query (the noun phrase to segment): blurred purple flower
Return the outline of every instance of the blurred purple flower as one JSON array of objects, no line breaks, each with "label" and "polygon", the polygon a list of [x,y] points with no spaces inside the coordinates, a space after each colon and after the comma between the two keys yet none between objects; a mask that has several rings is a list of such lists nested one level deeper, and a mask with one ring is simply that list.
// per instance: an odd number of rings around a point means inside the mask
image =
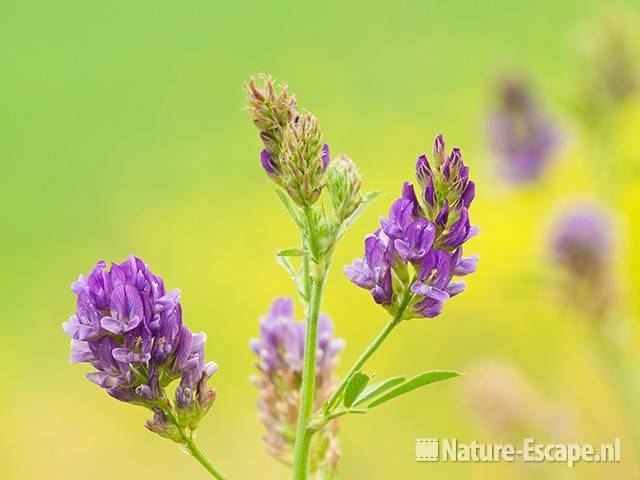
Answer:
[{"label": "blurred purple flower", "polygon": [[[258,357],[257,366],[260,374],[252,379],[259,390],[258,412],[260,418],[266,428],[267,432],[264,438],[268,452],[276,458],[285,461],[290,460],[294,440],[289,432],[294,432],[299,406],[299,390],[302,376],[305,342],[306,322],[295,320],[292,299],[283,297],[274,301],[268,314],[260,318],[260,338],[250,340],[250,347]],[[316,409],[329,397],[335,388],[333,375],[338,355],[344,349],[344,340],[334,337],[333,323],[327,315],[321,314],[319,318],[316,365]],[[337,443],[337,424],[333,424],[318,435],[316,448],[311,453],[316,456],[311,468],[334,470],[340,454]],[[326,450],[326,456],[320,453]]]},{"label": "blurred purple flower", "polygon": [[561,287],[562,292],[571,291],[571,295],[561,297],[575,305],[581,311],[598,320],[602,320],[609,310],[615,297],[616,290],[611,272],[611,266],[614,256],[613,226],[610,218],[606,212],[595,206],[587,205],[578,205],[564,212],[555,220],[550,236],[551,259],[566,275],[567,284]]},{"label": "blurred purple flower", "polygon": [[594,206],[581,205],[565,211],[556,221],[551,231],[551,246],[553,259],[561,266],[575,275],[597,275],[609,266],[612,260],[613,244],[611,220],[605,212]]},{"label": "blurred purple flower", "polygon": [[489,139],[491,146],[502,162],[501,170],[506,178],[515,182],[530,182],[539,178],[558,145],[558,133],[555,124],[542,110],[533,97],[532,93],[526,84],[518,79],[509,77],[503,80],[499,91],[497,108],[491,115],[489,121]]},{"label": "blurred purple flower", "polygon": [[84,362],[90,364],[97,370],[87,374],[87,378],[106,390],[111,396],[125,402],[156,408],[166,400],[162,388],[180,377],[180,385],[176,392],[177,414],[185,420],[185,426],[195,426],[213,402],[215,391],[207,387],[206,382],[217,368],[214,362],[205,363],[204,348],[206,337],[204,333],[193,334],[182,322],[182,310],[179,290],[166,292],[162,278],[152,273],[139,257],[131,256],[121,264],[112,264],[108,270],[104,261],[99,261],[87,278],[81,275],[71,288],[77,296],[77,311],[63,326],[64,331],[71,339],[71,363]]},{"label": "blurred purple flower", "polygon": [[[260,319],[260,338],[251,340],[250,345],[252,349],[261,360],[259,365],[261,370],[277,372],[284,371],[292,371],[301,374],[303,367],[306,327],[306,321],[296,321],[294,317],[292,298],[281,297],[274,301],[268,314]],[[333,369],[333,361],[344,347],[344,340],[333,338],[334,331],[332,322],[326,314],[320,314],[318,328],[318,341],[317,366],[319,375],[330,375]]]},{"label": "blurred purple flower", "polygon": [[478,229],[470,225],[468,210],[475,196],[475,183],[469,180],[469,169],[463,163],[460,150],[455,148],[446,156],[443,136],[439,135],[435,139],[432,165],[425,154],[417,158],[416,174],[421,193],[419,198],[412,183],[405,182],[402,189],[402,197],[392,204],[388,218],[380,217],[381,228],[366,238],[364,257],[345,267],[344,271],[348,278],[357,285],[370,291],[375,301],[394,315],[399,314],[404,318],[423,317],[434,317],[440,314],[446,300],[464,290],[464,282],[453,281],[453,276],[461,276],[476,272],[478,256],[462,257],[462,244],[478,233]]}]

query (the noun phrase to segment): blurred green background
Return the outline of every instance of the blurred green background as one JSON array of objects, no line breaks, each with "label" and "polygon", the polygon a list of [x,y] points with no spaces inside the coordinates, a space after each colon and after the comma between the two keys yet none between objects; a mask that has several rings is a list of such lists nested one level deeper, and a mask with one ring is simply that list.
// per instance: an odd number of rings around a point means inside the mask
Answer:
[{"label": "blurred green background", "polygon": [[[562,405],[571,428],[566,441],[601,443],[622,436],[623,460],[620,464],[583,464],[570,471],[563,465],[420,464],[414,461],[415,437],[452,437],[490,441],[493,437],[461,399],[467,377],[436,385],[367,416],[343,421],[340,479],[435,478],[640,478],[640,456],[633,453],[633,428],[584,324],[550,292],[544,245],[549,219],[563,201],[601,195],[584,159],[593,154],[586,134],[565,120],[563,150],[538,184],[518,189],[500,183],[483,134],[493,80],[504,67],[525,71],[550,111],[567,119],[567,103],[579,80],[573,37],[576,27],[607,9],[607,1],[484,2],[325,2],[312,4],[272,2],[9,2],[0,7],[1,108],[0,269],[0,373],[0,479],[110,479],[119,474],[131,478],[207,478],[204,470],[172,445],[142,428],[148,412],[115,401],[83,378],[86,366],[68,365],[69,342],[60,329],[76,305],[69,284],[101,259],[121,261],[131,252],[140,256],[173,287],[182,289],[186,324],[208,333],[208,356],[221,365],[214,382],[220,397],[199,430],[199,446],[233,479],[286,479],[289,473],[265,454],[255,410],[256,392],[248,380],[255,366],[247,341],[257,333],[257,320],[275,296],[295,294],[289,279],[273,260],[274,249],[294,245],[297,237],[258,164],[259,141],[243,107],[242,81],[263,70],[288,82],[302,106],[316,113],[334,154],[346,152],[358,163],[367,188],[387,191],[361,219],[338,248],[323,305],[348,343],[339,372],[343,372],[386,321],[385,312],[341,274],[342,266],[361,254],[363,238],[399,192],[402,180],[411,177],[416,155],[429,150],[435,133],[443,132],[449,145],[459,145],[479,188],[471,219],[483,230],[466,251],[481,254],[479,273],[470,278],[468,292],[447,304],[444,315],[434,321],[411,321],[397,331],[369,368],[382,376],[443,368],[470,371],[483,360],[503,361],[519,369],[544,401]],[[615,208],[619,233],[616,278],[623,292],[620,314],[632,320],[639,312],[640,183],[631,180],[604,201]],[[631,104],[613,119],[610,148],[640,159],[640,107]]]}]

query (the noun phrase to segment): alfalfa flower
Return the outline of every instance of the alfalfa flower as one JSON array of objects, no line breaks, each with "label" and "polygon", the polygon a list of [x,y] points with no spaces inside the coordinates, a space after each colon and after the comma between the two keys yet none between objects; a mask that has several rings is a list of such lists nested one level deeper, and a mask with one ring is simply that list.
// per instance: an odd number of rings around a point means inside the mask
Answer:
[{"label": "alfalfa flower", "polygon": [[505,77],[498,87],[497,104],[489,119],[489,141],[492,148],[501,161],[501,171],[507,179],[517,182],[530,182],[539,178],[552,156],[558,145],[558,135],[556,127],[551,118],[545,113],[529,87],[524,81],[516,77]]},{"label": "alfalfa flower", "polygon": [[413,184],[405,182],[402,191],[402,197],[394,202],[390,209],[388,218],[381,217],[381,227],[365,239],[365,250],[364,257],[345,267],[345,274],[358,286],[368,289],[377,303],[399,318],[432,317],[439,315],[446,300],[462,292],[465,287],[464,283],[453,279],[476,271],[477,255],[463,257],[463,244],[479,232],[476,227],[471,226],[468,211],[475,194],[475,183],[469,180],[469,168],[463,163],[460,149],[456,148],[446,155],[443,136],[438,135],[435,140],[432,163],[425,154],[419,157],[416,164],[416,175],[421,194],[417,196]]},{"label": "alfalfa flower", "polygon": [[[64,332],[71,337],[71,363],[88,362],[96,369],[86,377],[106,390],[108,394],[121,401],[146,407],[154,412],[153,418],[146,423],[148,429],[180,443],[187,441],[213,403],[216,393],[206,383],[217,369],[215,362],[205,362],[204,346],[206,339],[205,333],[194,334],[183,324],[179,290],[166,291],[163,279],[152,273],[147,265],[137,257],[131,256],[121,264],[113,263],[109,269],[104,261],[100,261],[86,278],[81,275],[71,288],[77,296],[77,311],[63,326]],[[165,387],[179,379],[174,402],[168,396]]]},{"label": "alfalfa flower", "polygon": [[298,113],[296,97],[289,94],[287,85],[282,83],[277,88],[271,76],[259,75],[263,87],[257,86],[254,78],[245,86],[248,102],[247,108],[259,132],[265,148],[260,152],[260,160],[263,168],[272,180],[285,189],[292,199],[300,206],[310,206],[318,200],[326,181],[325,173],[330,159],[328,145],[323,142],[323,137],[316,118],[309,112]]},{"label": "alfalfa flower", "polygon": [[[259,390],[258,410],[260,419],[266,428],[264,439],[269,453],[277,459],[287,464],[291,464],[300,399],[300,386],[303,372],[306,322],[294,320],[293,300],[289,298],[278,298],[272,305],[268,314],[260,318],[260,338],[251,340],[250,346],[258,358],[257,367],[260,373],[252,379]],[[319,318],[316,364],[316,393],[315,407],[319,408],[335,389],[335,380],[333,373],[337,363],[337,357],[344,347],[344,341],[334,337],[333,324],[328,316],[321,314]],[[313,479],[331,478],[325,475],[335,470],[340,454],[337,437],[338,424],[334,422],[319,433],[311,454],[310,471]]]},{"label": "alfalfa flower", "polygon": [[561,213],[552,225],[549,240],[550,256],[555,265],[564,273],[567,284],[563,286],[563,290],[573,292],[567,298],[588,314],[599,317],[606,313],[613,300],[614,294],[613,277],[611,272],[614,256],[614,249],[613,223],[608,213],[597,206],[586,204],[580,204],[572,207]]}]

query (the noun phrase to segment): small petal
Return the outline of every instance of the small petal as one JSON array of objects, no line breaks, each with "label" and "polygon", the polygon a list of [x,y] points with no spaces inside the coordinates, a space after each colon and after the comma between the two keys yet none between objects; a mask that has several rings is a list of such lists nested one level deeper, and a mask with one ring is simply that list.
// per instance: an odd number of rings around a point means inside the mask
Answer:
[{"label": "small petal", "polygon": [[263,149],[260,154],[261,165],[266,172],[271,175],[277,175],[278,173],[276,169],[273,155],[265,149]]},{"label": "small petal", "polygon": [[330,161],[330,156],[329,145],[325,143],[322,147],[322,172],[323,174],[326,170]]}]

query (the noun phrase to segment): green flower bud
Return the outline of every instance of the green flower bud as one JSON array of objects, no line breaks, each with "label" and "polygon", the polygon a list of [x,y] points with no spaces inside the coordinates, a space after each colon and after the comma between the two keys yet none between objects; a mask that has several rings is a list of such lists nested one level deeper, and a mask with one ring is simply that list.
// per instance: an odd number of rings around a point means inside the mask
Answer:
[{"label": "green flower bud", "polygon": [[297,121],[290,124],[283,132],[283,139],[280,163],[282,169],[283,185],[292,199],[301,206],[308,206],[314,204],[318,199],[325,184],[325,172],[328,161],[328,148],[323,144],[321,132],[316,118],[310,112],[305,112]]},{"label": "green flower bud", "polygon": [[342,155],[330,163],[328,174],[327,187],[331,201],[333,206],[334,214],[339,223],[347,219],[358,207],[362,201],[361,188],[361,177],[354,162],[346,156]]},{"label": "green flower bud", "polygon": [[272,76],[261,74],[256,77],[261,81],[262,87],[257,86],[255,77],[251,78],[248,85],[244,84],[244,89],[247,95],[247,108],[255,125],[259,129],[261,138],[267,151],[277,160],[280,154],[284,130],[298,118],[296,97],[289,94],[287,84],[281,83],[276,89]]},{"label": "green flower bud", "polygon": [[145,423],[145,427],[149,430],[177,443],[181,443],[183,440],[182,434],[177,426],[172,423],[164,412],[164,411],[159,408],[154,408],[154,417]]}]

